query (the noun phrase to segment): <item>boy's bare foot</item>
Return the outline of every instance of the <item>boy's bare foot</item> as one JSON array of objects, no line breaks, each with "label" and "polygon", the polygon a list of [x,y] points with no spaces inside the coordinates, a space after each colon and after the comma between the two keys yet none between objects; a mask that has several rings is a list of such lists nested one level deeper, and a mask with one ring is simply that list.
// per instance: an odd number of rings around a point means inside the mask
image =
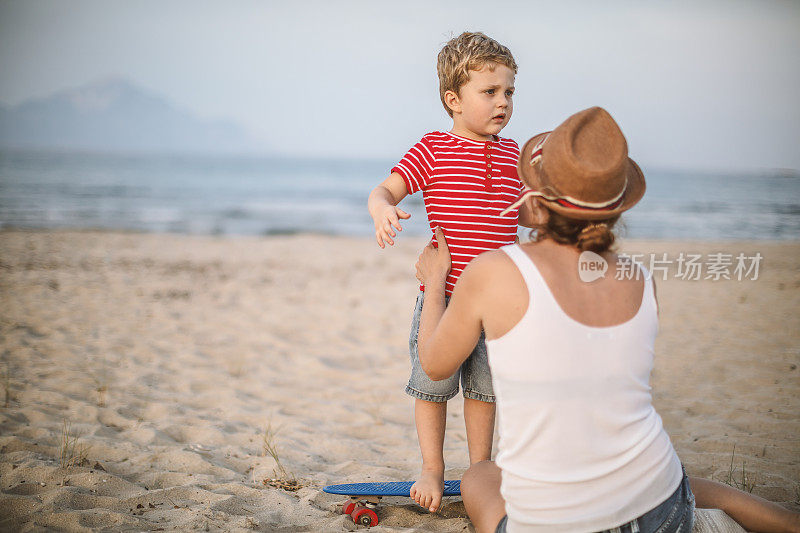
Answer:
[{"label": "boy's bare foot", "polygon": [[410,490],[410,496],[420,506],[426,508],[431,512],[436,512],[439,508],[441,503],[444,486],[444,474],[443,470],[435,469],[423,469],[417,480],[412,486]]}]

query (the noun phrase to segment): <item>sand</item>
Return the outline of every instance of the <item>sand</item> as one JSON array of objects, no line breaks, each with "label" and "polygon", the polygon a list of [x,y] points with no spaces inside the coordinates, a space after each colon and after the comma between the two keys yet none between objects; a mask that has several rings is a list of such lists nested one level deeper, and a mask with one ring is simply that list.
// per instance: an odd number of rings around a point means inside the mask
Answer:
[{"label": "sand", "polygon": [[[179,530],[344,531],[355,527],[330,509],[341,499],[320,491],[327,483],[412,479],[419,460],[410,399],[403,394],[408,372],[407,333],[417,290],[412,268],[423,241],[403,236],[396,247],[382,251],[369,239],[306,236],[236,238],[91,232],[5,232],[0,233],[0,361],[3,387],[0,402],[0,530]],[[689,473],[738,484],[791,509],[800,510],[800,243],[733,242],[729,243],[625,241],[624,250],[677,256],[680,252],[763,254],[758,280],[658,280],[661,322],[653,380],[654,402]],[[381,506],[379,531],[471,531],[459,498],[449,498],[441,515],[431,515],[398,497]],[[461,401],[451,400],[445,449],[448,478],[458,478],[468,465]],[[293,491],[268,484],[279,477],[301,486]]]}]

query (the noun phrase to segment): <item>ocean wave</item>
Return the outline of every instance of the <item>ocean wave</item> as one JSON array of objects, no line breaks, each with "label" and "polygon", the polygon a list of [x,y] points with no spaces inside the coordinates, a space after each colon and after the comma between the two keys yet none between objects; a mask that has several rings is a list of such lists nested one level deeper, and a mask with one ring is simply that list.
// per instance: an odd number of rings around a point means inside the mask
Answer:
[{"label": "ocean wave", "polygon": [[[57,154],[46,157],[16,153],[11,156],[3,155],[0,167],[0,223],[1,227],[127,229],[140,231],[259,235],[288,235],[306,232],[348,235],[372,235],[373,224],[366,207],[368,194],[384,177],[391,162],[333,161],[286,159],[215,159],[123,157],[110,155],[73,157]],[[698,175],[687,172],[648,172],[648,193],[637,208],[624,215],[627,236],[649,238],[740,239],[797,239],[800,234],[800,181],[768,173],[764,175]],[[430,233],[421,193],[405,198],[400,207],[413,215],[403,225],[405,235],[426,235]]]}]

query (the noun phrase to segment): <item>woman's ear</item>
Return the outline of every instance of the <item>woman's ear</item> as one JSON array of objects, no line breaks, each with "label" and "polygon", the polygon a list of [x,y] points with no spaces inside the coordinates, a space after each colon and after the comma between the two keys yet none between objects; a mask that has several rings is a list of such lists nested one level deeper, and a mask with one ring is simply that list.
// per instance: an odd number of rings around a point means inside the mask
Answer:
[{"label": "woman's ear", "polygon": [[542,205],[537,197],[531,197],[527,199],[528,206],[533,218],[533,222],[538,226],[543,226],[548,223],[550,216],[550,211]]},{"label": "woman's ear", "polygon": [[444,100],[446,104],[451,111],[455,114],[461,113],[461,104],[459,96],[455,91],[449,90],[444,93]]}]

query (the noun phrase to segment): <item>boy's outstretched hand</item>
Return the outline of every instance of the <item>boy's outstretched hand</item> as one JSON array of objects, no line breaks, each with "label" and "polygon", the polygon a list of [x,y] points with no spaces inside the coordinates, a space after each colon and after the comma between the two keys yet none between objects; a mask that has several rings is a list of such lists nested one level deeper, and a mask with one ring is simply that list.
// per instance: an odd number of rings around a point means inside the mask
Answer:
[{"label": "boy's outstretched hand", "polygon": [[380,247],[384,248],[386,243],[393,246],[394,242],[393,239],[396,235],[394,228],[398,231],[402,231],[402,227],[400,223],[400,219],[407,219],[412,216],[398,207],[393,205],[387,205],[381,209],[374,221],[376,240]]}]

